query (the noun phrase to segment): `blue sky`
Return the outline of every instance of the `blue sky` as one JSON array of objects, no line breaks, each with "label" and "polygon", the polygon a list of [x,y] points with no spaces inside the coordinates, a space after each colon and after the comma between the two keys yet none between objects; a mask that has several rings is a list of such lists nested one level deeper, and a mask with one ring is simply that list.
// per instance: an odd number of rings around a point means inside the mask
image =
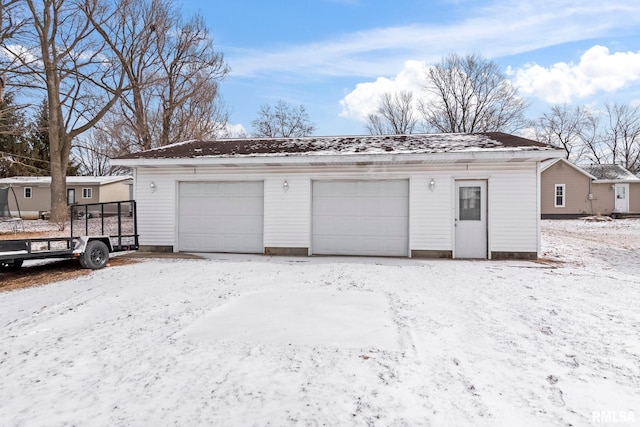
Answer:
[{"label": "blue sky", "polygon": [[410,90],[421,96],[420,84],[425,68],[449,53],[477,53],[497,62],[531,104],[529,115],[535,117],[555,103],[590,105],[597,109],[606,101],[640,104],[640,3],[636,0],[544,0],[527,1],[497,0],[482,1],[460,0],[389,0],[236,0],[232,1],[178,0],[185,14],[199,12],[205,18],[219,50],[223,52],[232,70],[222,84],[222,94],[231,114],[230,123],[243,126],[250,134],[250,123],[262,104],[275,104],[279,98],[295,105],[304,104],[316,128],[315,135],[345,135],[365,133],[363,119],[375,106],[376,99],[385,91]]}]

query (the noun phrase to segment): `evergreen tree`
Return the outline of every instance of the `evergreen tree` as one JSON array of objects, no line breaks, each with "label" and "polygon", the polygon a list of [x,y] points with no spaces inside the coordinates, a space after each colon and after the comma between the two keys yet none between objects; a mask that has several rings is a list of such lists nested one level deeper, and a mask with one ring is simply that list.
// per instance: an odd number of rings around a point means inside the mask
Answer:
[{"label": "evergreen tree", "polygon": [[[35,117],[30,125],[27,133],[25,137],[27,143],[29,159],[25,161],[30,167],[29,175],[40,176],[50,176],[50,154],[49,131],[48,102],[46,98],[40,103]],[[67,169],[67,175],[72,176],[77,174],[78,166],[71,160]]]},{"label": "evergreen tree", "polygon": [[50,172],[49,160],[50,156],[48,127],[48,105],[45,97],[41,103],[36,114],[35,120],[31,124],[28,136],[28,141],[30,146],[31,156],[31,161],[34,168],[33,174],[47,177]]},{"label": "evergreen tree", "polygon": [[17,108],[14,102],[14,93],[5,93],[3,98],[0,101],[0,177],[4,178],[7,177],[30,174],[30,166],[29,164],[30,148],[24,139],[25,121],[24,115]]}]

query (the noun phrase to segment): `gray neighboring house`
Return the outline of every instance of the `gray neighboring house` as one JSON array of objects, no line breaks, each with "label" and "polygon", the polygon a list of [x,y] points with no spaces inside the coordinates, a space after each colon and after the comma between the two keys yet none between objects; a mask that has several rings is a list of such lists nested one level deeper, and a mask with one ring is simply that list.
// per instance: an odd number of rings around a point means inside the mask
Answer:
[{"label": "gray neighboring house", "polygon": [[111,164],[133,168],[141,249],[180,252],[224,252],[299,255],[345,255],[499,259],[513,258],[535,259],[540,248],[540,162],[561,156],[561,151],[542,143],[502,133],[479,134],[428,134],[221,140],[213,141],[189,141],[112,159]]},{"label": "gray neighboring house", "polygon": [[[133,181],[132,176],[108,176],[104,177],[76,176],[69,176],[66,181],[67,187],[66,191],[68,204],[83,204],[130,200],[133,193],[132,189]],[[51,209],[51,196],[50,191],[51,177],[36,177],[28,176],[26,177],[13,177],[0,179],[0,187],[11,187],[8,197],[10,211],[13,216],[18,216],[18,212],[23,219],[36,219],[40,217]]]},{"label": "gray neighboring house", "polygon": [[542,218],[557,219],[596,215],[626,216],[640,213],[640,179],[620,165],[592,165],[578,166],[565,159],[553,159],[543,162],[541,172],[541,194]]},{"label": "gray neighboring house", "polygon": [[596,178],[593,182],[593,192],[595,200],[600,200],[603,202],[597,205],[597,209],[603,214],[617,216],[621,216],[621,214],[640,214],[640,179],[635,175],[620,165],[592,165],[582,167]]}]

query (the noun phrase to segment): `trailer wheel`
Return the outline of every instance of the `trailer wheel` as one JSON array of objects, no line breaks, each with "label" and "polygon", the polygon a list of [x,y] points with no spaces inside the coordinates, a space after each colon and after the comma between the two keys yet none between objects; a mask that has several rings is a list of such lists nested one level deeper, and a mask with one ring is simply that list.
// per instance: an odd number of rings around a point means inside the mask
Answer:
[{"label": "trailer wheel", "polygon": [[81,256],[80,262],[83,267],[92,269],[94,270],[103,268],[107,264],[109,257],[109,250],[107,246],[104,242],[97,240],[93,240],[87,243],[85,252]]},{"label": "trailer wheel", "polygon": [[4,261],[0,262],[0,270],[5,271],[18,271],[21,267],[23,263],[23,259],[15,259],[11,261]]}]

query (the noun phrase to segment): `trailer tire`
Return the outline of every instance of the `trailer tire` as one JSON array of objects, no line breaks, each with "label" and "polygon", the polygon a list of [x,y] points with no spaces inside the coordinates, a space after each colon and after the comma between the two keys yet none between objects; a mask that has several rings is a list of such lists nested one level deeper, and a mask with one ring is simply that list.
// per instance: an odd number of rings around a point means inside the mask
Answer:
[{"label": "trailer tire", "polygon": [[12,271],[10,272],[18,271],[21,267],[23,263],[24,260],[20,259],[15,259],[11,261],[4,261],[0,262],[0,270],[3,271]]},{"label": "trailer tire", "polygon": [[85,251],[81,256],[80,264],[84,267],[94,270],[103,268],[107,263],[109,259],[109,250],[107,246],[104,242],[97,240],[93,240],[87,243]]}]

